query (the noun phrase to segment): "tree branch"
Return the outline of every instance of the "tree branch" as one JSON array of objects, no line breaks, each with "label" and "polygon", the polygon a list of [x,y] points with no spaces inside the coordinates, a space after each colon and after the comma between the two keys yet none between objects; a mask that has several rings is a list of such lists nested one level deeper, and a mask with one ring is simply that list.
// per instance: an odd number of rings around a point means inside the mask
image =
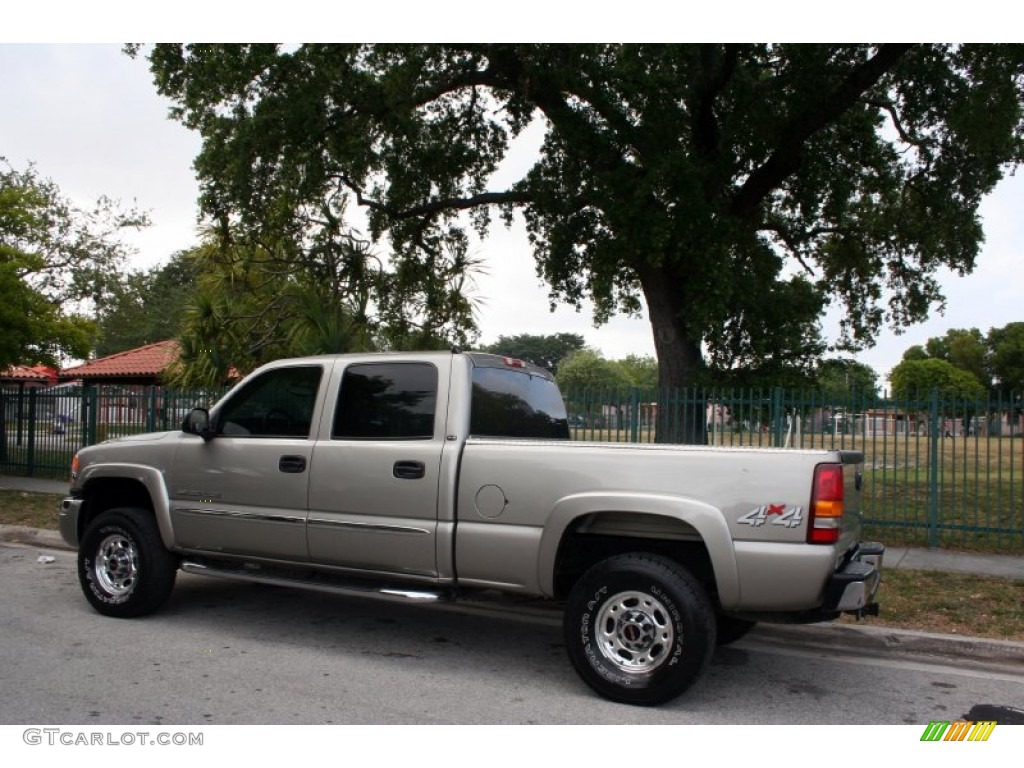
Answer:
[{"label": "tree branch", "polygon": [[926,139],[912,135],[905,127],[895,105],[890,100],[881,100],[869,99],[866,103],[887,112],[900,138],[906,143],[919,148],[925,147],[928,143]]},{"label": "tree branch", "polygon": [[444,198],[430,201],[403,210],[393,211],[385,207],[384,208],[393,219],[405,219],[423,217],[430,217],[442,212],[452,210],[463,210],[486,205],[507,204],[526,204],[533,201],[533,196],[526,192],[510,190],[502,192],[487,192],[463,198]]},{"label": "tree branch", "polygon": [[454,197],[432,200],[404,209],[396,209],[382,202],[366,197],[361,188],[346,176],[340,174],[337,178],[355,194],[357,204],[384,213],[393,220],[402,220],[421,217],[430,217],[448,210],[463,210],[486,205],[517,204],[525,204],[533,201],[533,196],[524,191],[509,190],[500,192],[487,192],[467,197]]},{"label": "tree branch", "polygon": [[445,95],[467,88],[483,87],[498,88],[506,87],[499,82],[496,71],[493,66],[489,65],[486,69],[462,72],[448,79],[419,90],[412,95],[412,103],[414,107],[421,107],[432,102]]},{"label": "tree branch", "polygon": [[765,162],[751,173],[733,198],[729,212],[740,218],[747,218],[753,215],[762,201],[790,175],[799,169],[803,149],[807,141],[816,133],[835,121],[897,64],[901,58],[910,48],[911,44],[886,44],[879,47],[876,53],[854,70],[832,91],[823,95],[795,114],[780,131],[780,138],[774,150]]},{"label": "tree branch", "polygon": [[719,154],[720,129],[715,112],[715,101],[734,74],[738,59],[738,46],[734,44],[725,46],[725,57],[720,56],[716,46],[712,44],[704,44],[700,50],[703,76],[699,78],[694,89],[695,99],[692,105],[693,117],[691,135],[696,149],[705,159],[714,162]]},{"label": "tree branch", "polygon": [[782,224],[777,222],[766,222],[759,230],[773,233],[782,241],[796,259],[807,274],[811,276],[815,275],[813,268],[808,265],[800,251],[800,245],[810,243],[822,234],[833,234],[841,232],[839,228],[829,227],[817,227],[796,236]]}]

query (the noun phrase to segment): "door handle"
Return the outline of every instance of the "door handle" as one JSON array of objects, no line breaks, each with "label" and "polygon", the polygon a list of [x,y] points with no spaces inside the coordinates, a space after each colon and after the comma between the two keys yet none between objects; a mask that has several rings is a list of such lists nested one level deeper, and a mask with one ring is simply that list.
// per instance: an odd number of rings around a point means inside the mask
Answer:
[{"label": "door handle", "polygon": [[305,471],[306,467],[306,460],[304,456],[290,455],[280,456],[279,465],[279,470],[284,473],[301,473]]},{"label": "door handle", "polygon": [[393,477],[401,479],[419,479],[425,477],[425,463],[418,461],[410,461],[397,461],[393,466]]}]

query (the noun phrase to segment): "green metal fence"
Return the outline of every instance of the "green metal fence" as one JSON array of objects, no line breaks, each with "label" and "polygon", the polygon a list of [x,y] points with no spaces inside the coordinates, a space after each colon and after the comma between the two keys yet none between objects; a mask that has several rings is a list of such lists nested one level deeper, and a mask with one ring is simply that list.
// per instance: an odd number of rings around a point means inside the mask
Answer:
[{"label": "green metal fence", "polygon": [[[1024,552],[1024,423],[1021,395],[994,395],[980,402],[944,398],[933,392],[907,401],[870,397],[824,398],[820,394],[788,391],[683,390],[667,392],[634,389],[565,393],[572,437],[588,441],[644,442],[685,437],[724,447],[839,448],[865,452],[864,510],[868,535],[888,543],[1017,553]],[[0,473],[67,479],[71,457],[80,447],[118,436],[178,428],[190,407],[211,404],[220,393],[167,391],[156,387],[60,387],[39,390],[0,389]]]},{"label": "green metal fence", "polygon": [[77,449],[114,437],[180,428],[184,416],[193,406],[213,403],[217,394],[173,391],[151,386],[60,386],[43,389],[0,388],[0,473],[67,479],[71,460]]}]

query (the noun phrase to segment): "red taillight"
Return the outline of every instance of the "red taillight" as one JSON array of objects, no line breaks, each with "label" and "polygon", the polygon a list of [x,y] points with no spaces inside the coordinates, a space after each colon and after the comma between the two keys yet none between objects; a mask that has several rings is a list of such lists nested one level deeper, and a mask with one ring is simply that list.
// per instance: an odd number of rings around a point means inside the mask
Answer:
[{"label": "red taillight", "polygon": [[516,368],[526,368],[526,363],[522,360],[509,357],[503,357],[503,362],[506,366]]},{"label": "red taillight", "polygon": [[844,485],[842,464],[820,464],[815,469],[812,493],[808,534],[808,543],[830,544],[838,541],[842,528],[842,519],[844,512]]}]

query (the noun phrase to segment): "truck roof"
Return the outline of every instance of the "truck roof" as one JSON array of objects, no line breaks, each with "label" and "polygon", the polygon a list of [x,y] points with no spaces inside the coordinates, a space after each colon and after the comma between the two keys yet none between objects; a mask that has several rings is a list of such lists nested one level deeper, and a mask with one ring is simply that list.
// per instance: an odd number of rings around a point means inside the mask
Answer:
[{"label": "truck roof", "polygon": [[292,358],[284,358],[272,361],[264,365],[300,365],[306,363],[321,363],[327,360],[342,359],[367,362],[388,360],[405,361],[428,361],[449,358],[457,354],[465,354],[475,367],[504,368],[521,371],[550,380],[555,378],[550,371],[524,360],[495,354],[451,349],[453,350],[428,350],[422,351],[338,353]]}]

